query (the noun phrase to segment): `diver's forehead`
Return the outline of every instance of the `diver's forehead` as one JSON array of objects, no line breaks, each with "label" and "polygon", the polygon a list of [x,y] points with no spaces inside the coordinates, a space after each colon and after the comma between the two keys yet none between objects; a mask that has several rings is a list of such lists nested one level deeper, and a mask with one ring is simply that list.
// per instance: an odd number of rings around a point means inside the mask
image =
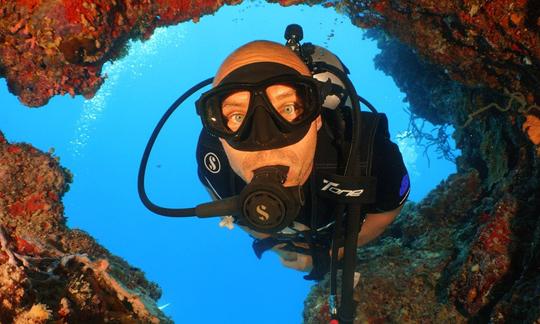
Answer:
[{"label": "diver's forehead", "polygon": [[232,105],[245,103],[248,99],[249,101],[250,92],[248,91],[237,91],[239,92],[234,92],[226,96],[223,101],[223,104]]},{"label": "diver's forehead", "polygon": [[267,87],[266,91],[269,96],[270,96],[274,99],[281,99],[285,98],[290,97],[296,94],[296,90],[292,87],[288,85],[278,84],[274,85],[272,85],[268,87]]}]

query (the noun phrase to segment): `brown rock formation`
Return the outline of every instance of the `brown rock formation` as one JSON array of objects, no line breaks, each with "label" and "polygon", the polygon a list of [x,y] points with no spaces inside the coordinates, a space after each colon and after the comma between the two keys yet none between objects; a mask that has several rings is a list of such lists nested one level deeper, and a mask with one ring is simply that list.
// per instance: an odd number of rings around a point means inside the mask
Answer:
[{"label": "brown rock formation", "polygon": [[[426,119],[441,127],[452,126],[457,130],[453,135],[463,155],[457,159],[458,171],[418,204],[410,204],[383,238],[360,250],[357,320],[396,322],[534,322],[540,319],[540,189],[540,149],[538,123],[540,116],[540,3],[532,0],[437,0],[406,1],[386,0],[325,2],[350,17],[357,26],[370,28],[370,36],[377,40],[382,51],[376,60],[376,66],[391,75],[406,95],[414,118]],[[28,146],[9,146],[4,140],[0,146],[0,177],[13,180],[0,182],[0,209],[2,213],[2,248],[0,274],[4,274],[0,295],[9,297],[0,310],[4,320],[77,316],[81,319],[96,318],[104,314],[99,305],[113,305],[119,320],[127,320],[125,299],[134,308],[130,315],[142,319],[160,318],[157,311],[145,308],[143,299],[134,299],[131,289],[142,289],[142,296],[157,297],[156,288],[146,283],[139,287],[128,284],[141,273],[132,273],[126,277],[116,270],[127,266],[98,247],[86,234],[65,229],[58,198],[65,189],[64,172],[51,159]],[[0,75],[6,77],[10,90],[29,106],[43,106],[51,96],[67,93],[92,96],[103,82],[100,72],[104,62],[121,57],[128,39],[148,39],[156,26],[173,24],[217,10],[223,2],[147,1],[104,1],[0,0]],[[319,323],[328,317],[324,281],[312,291],[306,305],[305,320],[309,323]],[[429,138],[416,128],[414,134],[438,145],[443,154],[448,153],[443,132]],[[56,281],[63,290],[54,290],[45,298],[36,287],[53,287]],[[95,293],[103,303],[91,304],[87,301]],[[71,271],[84,273],[87,277],[70,276]],[[300,2],[283,0],[282,5]],[[14,181],[16,172],[23,173]]]},{"label": "brown rock formation", "polygon": [[[391,75],[408,97],[413,118],[426,119],[444,129],[447,124],[455,127],[454,139],[463,153],[457,160],[458,174],[452,176],[418,204],[409,204],[384,237],[359,251],[361,280],[356,292],[358,301],[357,322],[428,322],[531,323],[540,320],[540,173],[540,153],[537,136],[537,122],[540,115],[539,84],[539,6],[530,1],[501,1],[460,3],[449,1],[402,2],[398,1],[361,1],[342,5],[358,25],[377,26],[368,35],[377,40],[382,52],[376,59],[376,66]],[[307,323],[319,323],[328,319],[326,297],[328,284],[325,280],[311,294],[306,304],[305,318]],[[438,146],[444,154],[444,133],[432,136],[413,128],[415,136]]]},{"label": "brown rock formation", "polygon": [[[225,3],[216,1],[198,2],[162,0],[157,1],[87,0],[82,1],[54,0],[21,0],[13,1],[1,0],[0,5],[0,75],[7,79],[9,88],[25,105],[35,107],[45,105],[52,96],[60,94],[81,94],[90,99],[95,94],[104,80],[101,71],[103,64],[108,61],[117,59],[125,54],[128,39],[148,39],[156,27],[175,24],[190,19],[196,20],[201,15],[213,12]],[[230,4],[238,1],[225,1]]]},{"label": "brown rock formation", "polygon": [[[213,12],[224,4],[220,1],[195,2],[162,0],[158,1],[112,1],[92,0],[79,1],[27,0],[8,1],[0,1],[0,74],[6,77],[10,88],[27,106],[43,106],[53,95],[70,93],[92,97],[102,83],[101,68],[105,62],[122,56],[128,39],[148,39],[156,27],[174,24]],[[533,1],[518,0],[476,1],[438,1],[426,0],[413,2],[382,0],[361,0],[325,3],[347,13],[356,25],[363,27],[379,27],[416,49],[418,54],[443,67],[453,79],[469,86],[484,86],[501,90],[505,88],[523,93],[528,103],[533,103],[540,95],[540,44],[538,4]],[[285,5],[290,5],[301,1],[281,1]],[[225,3],[234,4],[241,1],[231,0]]]},{"label": "brown rock formation", "polygon": [[9,144],[0,131],[0,323],[97,323],[106,321],[118,323],[167,323],[171,321],[157,307],[155,303],[161,293],[157,286],[146,281],[142,272],[130,266],[123,260],[112,255],[83,231],[66,229],[61,197],[67,191],[71,177],[69,171],[61,167],[54,157],[39,151],[27,144]]},{"label": "brown rock formation", "polygon": [[426,0],[418,1],[360,0],[352,3],[346,2],[342,4],[357,26],[372,27],[376,26],[413,48],[417,54],[442,67],[451,78],[470,87],[485,87],[501,90],[505,88],[523,93],[528,103],[538,102],[540,94],[540,25],[538,4],[534,1],[514,0],[480,1]]}]

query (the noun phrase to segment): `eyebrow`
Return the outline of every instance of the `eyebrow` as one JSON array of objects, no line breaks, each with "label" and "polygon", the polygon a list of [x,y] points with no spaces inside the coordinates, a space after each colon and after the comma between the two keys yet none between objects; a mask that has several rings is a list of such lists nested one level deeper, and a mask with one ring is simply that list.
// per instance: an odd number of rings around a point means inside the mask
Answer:
[{"label": "eyebrow", "polygon": [[295,91],[291,90],[286,91],[288,92],[282,93],[274,97],[274,99],[279,100],[289,97],[294,96],[296,95]]},{"label": "eyebrow", "polygon": [[234,98],[226,98],[222,103],[222,107],[229,106],[241,106],[245,105],[245,99],[236,98],[232,97]]},{"label": "eyebrow", "polygon": [[222,104],[222,108],[227,107],[231,107],[229,106],[235,107],[239,107],[244,106],[244,104],[239,102],[225,102]]},{"label": "eyebrow", "polygon": [[238,110],[243,110],[246,106],[245,104],[238,102],[232,102],[230,103],[224,102],[221,107],[222,113],[225,114],[231,111]]}]

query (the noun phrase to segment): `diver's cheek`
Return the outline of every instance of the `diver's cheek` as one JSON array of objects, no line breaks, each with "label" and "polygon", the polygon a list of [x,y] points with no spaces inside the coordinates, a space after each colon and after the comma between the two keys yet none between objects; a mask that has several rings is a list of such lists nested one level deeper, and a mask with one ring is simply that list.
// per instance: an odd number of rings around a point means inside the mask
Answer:
[{"label": "diver's cheek", "polygon": [[287,178],[287,179],[283,185],[285,187],[293,186],[298,185],[298,177],[295,176],[294,172],[289,171]]},{"label": "diver's cheek", "polygon": [[246,183],[250,183],[252,180],[254,175],[252,171],[247,171],[249,172],[243,172],[244,174],[242,177],[242,178]]},{"label": "diver's cheek", "polygon": [[305,164],[303,164],[301,169],[298,173],[298,178],[297,183],[298,185],[302,185],[306,182],[310,175],[312,171],[313,165],[313,161],[310,162]]},{"label": "diver's cheek", "polygon": [[302,179],[303,171],[299,166],[298,168],[298,164],[293,164],[289,170],[286,182],[283,184],[287,187],[292,186],[302,185]]}]

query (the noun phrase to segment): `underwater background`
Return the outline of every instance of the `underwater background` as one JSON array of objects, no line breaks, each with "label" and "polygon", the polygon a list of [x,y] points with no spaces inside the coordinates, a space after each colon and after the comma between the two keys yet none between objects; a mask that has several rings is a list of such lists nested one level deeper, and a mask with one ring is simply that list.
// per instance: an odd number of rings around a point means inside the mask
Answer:
[{"label": "underwater background", "polygon": [[[373,41],[362,38],[362,30],[350,24],[347,17],[321,7],[298,6],[288,7],[260,2],[246,2],[237,6],[225,6],[213,15],[203,16],[198,23],[188,22],[172,27],[158,29],[147,42],[132,42],[127,56],[103,67],[107,80],[93,99],[54,97],[46,106],[39,109],[30,109],[20,104],[15,96],[9,93],[4,79],[0,80],[0,128],[9,142],[27,142],[44,151],[52,151],[73,174],[75,179],[63,199],[68,226],[86,231],[109,250],[145,272],[148,279],[155,282],[162,288],[163,294],[158,304],[177,323],[297,323],[302,321],[303,302],[313,282],[304,281],[302,273],[282,267],[274,254],[267,254],[258,261],[251,248],[251,238],[237,228],[231,231],[219,227],[217,219],[176,219],[157,216],[145,209],[137,196],[136,179],[141,156],[149,136],[160,117],[175,99],[194,84],[213,75],[224,58],[237,47],[256,39],[266,39],[284,43],[283,33],[287,24],[296,23],[304,28],[304,41],[324,46],[339,56],[351,72],[350,76],[359,94],[366,98],[380,111],[388,115],[392,140],[399,145],[411,177],[411,200],[418,201],[456,169],[453,163],[437,158],[437,153],[429,149],[429,161],[424,155],[424,149],[411,138],[405,138],[409,123],[408,104],[391,78],[374,69],[373,58],[379,51]],[[195,149],[201,126],[193,104],[197,93],[174,114],[161,133],[149,162],[146,181],[148,195],[159,204],[174,207],[190,207],[210,199],[196,176]]]}]

